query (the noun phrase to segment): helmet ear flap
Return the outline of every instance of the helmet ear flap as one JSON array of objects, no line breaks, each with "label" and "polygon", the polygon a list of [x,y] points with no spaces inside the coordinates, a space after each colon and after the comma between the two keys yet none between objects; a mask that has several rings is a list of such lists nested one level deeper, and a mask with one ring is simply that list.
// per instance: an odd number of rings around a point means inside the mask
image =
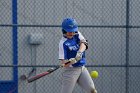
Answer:
[{"label": "helmet ear flap", "polygon": [[63,29],[62,28],[62,33],[64,34],[68,33]]}]

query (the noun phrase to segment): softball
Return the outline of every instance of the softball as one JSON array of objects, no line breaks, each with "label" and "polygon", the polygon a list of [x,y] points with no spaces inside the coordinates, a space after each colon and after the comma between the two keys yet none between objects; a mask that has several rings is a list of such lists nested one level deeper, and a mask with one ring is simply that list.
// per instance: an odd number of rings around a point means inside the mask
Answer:
[{"label": "softball", "polygon": [[91,77],[94,78],[98,78],[98,72],[96,71],[91,71],[90,74]]}]

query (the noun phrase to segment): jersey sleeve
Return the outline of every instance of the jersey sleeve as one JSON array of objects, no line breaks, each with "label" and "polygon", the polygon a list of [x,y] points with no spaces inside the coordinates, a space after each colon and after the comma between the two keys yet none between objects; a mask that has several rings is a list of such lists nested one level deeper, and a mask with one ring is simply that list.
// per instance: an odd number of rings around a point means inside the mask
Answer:
[{"label": "jersey sleeve", "polygon": [[65,46],[64,43],[65,42],[60,41],[59,46],[59,59],[67,59],[67,52],[65,51],[67,51]]},{"label": "jersey sleeve", "polygon": [[83,40],[85,40],[84,36],[81,34],[82,33],[78,31],[80,41]]}]

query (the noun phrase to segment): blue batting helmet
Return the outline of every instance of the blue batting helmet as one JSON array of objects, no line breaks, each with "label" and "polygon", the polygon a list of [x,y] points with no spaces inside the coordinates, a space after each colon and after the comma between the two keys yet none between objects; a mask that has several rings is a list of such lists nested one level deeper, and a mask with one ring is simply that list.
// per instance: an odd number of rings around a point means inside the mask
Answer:
[{"label": "blue batting helmet", "polygon": [[72,18],[67,18],[63,20],[62,25],[62,29],[63,29],[67,32],[77,32],[78,30],[78,26],[76,20]]}]

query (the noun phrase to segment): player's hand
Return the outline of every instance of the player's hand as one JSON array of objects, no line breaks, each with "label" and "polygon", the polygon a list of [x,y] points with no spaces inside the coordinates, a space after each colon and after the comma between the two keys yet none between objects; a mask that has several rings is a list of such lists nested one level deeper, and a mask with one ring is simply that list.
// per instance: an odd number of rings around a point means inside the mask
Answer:
[{"label": "player's hand", "polygon": [[75,58],[78,62],[82,57],[83,53],[79,51],[78,51]]},{"label": "player's hand", "polygon": [[70,63],[75,64],[77,62],[76,58],[71,58],[69,59]]},{"label": "player's hand", "polygon": [[61,60],[61,65],[64,67],[68,67],[74,63],[70,62],[72,60],[68,61],[70,60]]}]

